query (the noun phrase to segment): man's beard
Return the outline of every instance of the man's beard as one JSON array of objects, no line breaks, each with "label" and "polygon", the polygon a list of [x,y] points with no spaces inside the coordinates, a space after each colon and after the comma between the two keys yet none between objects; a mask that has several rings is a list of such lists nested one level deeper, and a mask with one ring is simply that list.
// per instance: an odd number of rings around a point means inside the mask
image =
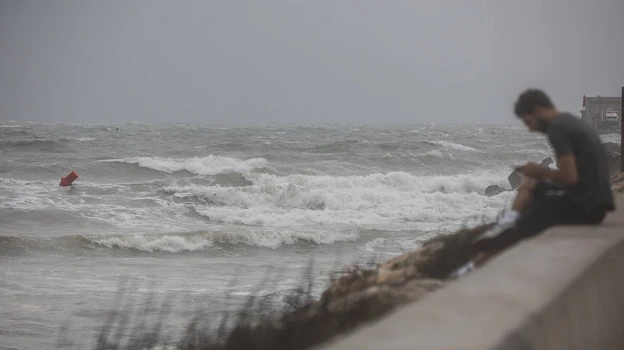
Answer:
[{"label": "man's beard", "polygon": [[544,120],[538,119],[538,131],[542,133],[547,133],[548,129],[550,123]]}]

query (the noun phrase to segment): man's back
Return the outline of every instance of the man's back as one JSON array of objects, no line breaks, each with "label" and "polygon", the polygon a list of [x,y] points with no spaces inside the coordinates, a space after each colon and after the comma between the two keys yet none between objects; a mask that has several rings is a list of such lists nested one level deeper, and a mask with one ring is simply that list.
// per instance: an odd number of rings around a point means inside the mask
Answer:
[{"label": "man's back", "polygon": [[565,191],[571,199],[588,209],[595,208],[602,208],[608,210],[615,210],[613,195],[611,189],[606,150],[602,144],[600,139],[591,127],[580,119],[568,113],[560,113],[551,123],[548,128],[548,138],[558,157],[572,154],[575,158],[578,172],[578,183],[565,187]]}]

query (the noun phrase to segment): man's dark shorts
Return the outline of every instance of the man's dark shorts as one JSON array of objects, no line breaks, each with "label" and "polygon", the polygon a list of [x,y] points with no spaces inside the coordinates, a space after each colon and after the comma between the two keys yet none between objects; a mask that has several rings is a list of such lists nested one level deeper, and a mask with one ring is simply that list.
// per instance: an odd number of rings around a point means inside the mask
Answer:
[{"label": "man's dark shorts", "polygon": [[497,251],[513,244],[522,239],[528,238],[538,234],[550,227],[558,225],[596,225],[601,223],[604,219],[606,215],[606,210],[601,208],[589,210],[582,207],[569,198],[560,187],[550,183],[539,181],[534,188],[534,200],[521,214],[519,218],[516,222],[516,227],[512,229],[505,231],[497,236],[481,240],[475,244],[475,248],[479,251]]}]

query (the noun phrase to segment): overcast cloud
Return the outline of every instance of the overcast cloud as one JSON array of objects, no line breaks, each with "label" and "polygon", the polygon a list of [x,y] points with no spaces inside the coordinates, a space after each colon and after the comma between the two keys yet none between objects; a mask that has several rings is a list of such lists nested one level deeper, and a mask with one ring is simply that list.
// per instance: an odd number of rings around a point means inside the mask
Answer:
[{"label": "overcast cloud", "polygon": [[544,87],[560,108],[578,113],[583,95],[618,95],[624,82],[624,0],[426,1],[370,0],[264,1],[169,1],[155,0],[133,1],[36,1],[0,0],[0,120],[60,122],[111,122],[116,121],[221,123],[225,122],[338,123],[401,122],[513,122],[512,105],[518,93],[527,87]]}]

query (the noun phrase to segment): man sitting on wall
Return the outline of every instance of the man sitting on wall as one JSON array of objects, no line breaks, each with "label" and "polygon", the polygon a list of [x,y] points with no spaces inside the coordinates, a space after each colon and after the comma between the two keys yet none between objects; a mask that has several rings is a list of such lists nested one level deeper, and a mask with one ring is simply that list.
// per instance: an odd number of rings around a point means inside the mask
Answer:
[{"label": "man sitting on wall", "polygon": [[511,210],[501,217],[494,226],[476,239],[474,246],[479,253],[475,259],[454,272],[451,277],[458,277],[472,270],[503,250],[519,241],[536,235],[548,228],[557,225],[596,225],[602,222],[607,212],[615,210],[614,198],[611,190],[606,151],[594,130],[579,118],[556,109],[550,99],[542,90],[530,89],[520,95],[515,105],[515,113],[524,123],[531,132],[540,132],[546,134],[557,158],[557,169],[550,169],[531,162],[516,168],[525,178],[522,185],[518,189]]}]

